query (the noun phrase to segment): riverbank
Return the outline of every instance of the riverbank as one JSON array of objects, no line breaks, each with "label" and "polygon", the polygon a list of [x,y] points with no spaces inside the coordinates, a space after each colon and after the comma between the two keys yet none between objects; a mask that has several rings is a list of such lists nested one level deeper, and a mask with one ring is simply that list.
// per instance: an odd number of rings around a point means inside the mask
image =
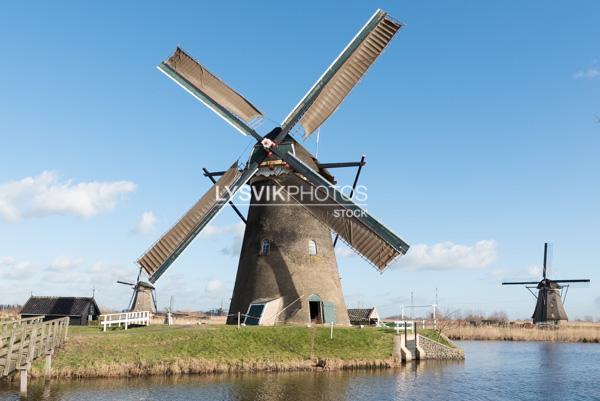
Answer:
[{"label": "riverbank", "polygon": [[[243,327],[239,330],[234,326],[161,326],[138,327],[130,330],[113,330],[103,333],[98,328],[86,327],[71,327],[66,345],[53,357],[52,376],[66,378],[117,377],[134,377],[150,375],[202,374],[235,372],[321,370],[395,367],[400,363],[392,356],[394,332],[390,330],[371,328],[364,329],[335,327],[332,341],[329,328],[288,326],[276,327]],[[39,361],[31,368],[31,376],[36,377],[43,376],[43,366]],[[425,335],[434,335],[425,331]]]},{"label": "riverbank", "polygon": [[522,327],[500,326],[464,326],[452,325],[444,328],[443,333],[452,340],[483,340],[506,341],[538,341],[584,343],[600,343],[600,324],[594,323],[564,323],[557,328],[549,329],[540,329],[536,327],[526,328]]}]

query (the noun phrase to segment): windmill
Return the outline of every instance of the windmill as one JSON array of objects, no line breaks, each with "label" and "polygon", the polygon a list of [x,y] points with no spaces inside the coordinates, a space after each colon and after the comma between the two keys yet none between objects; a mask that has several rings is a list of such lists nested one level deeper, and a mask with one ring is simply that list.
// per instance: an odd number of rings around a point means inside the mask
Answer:
[{"label": "windmill", "polygon": [[228,323],[235,323],[237,314],[246,315],[246,324],[302,323],[349,323],[332,241],[332,232],[381,272],[409,249],[406,243],[363,208],[335,187],[335,180],[327,168],[364,166],[364,159],[357,163],[321,163],[291,136],[292,129],[304,130],[304,139],[316,131],[337,108],[382,52],[402,25],[378,9],[348,45],[278,127],[261,136],[252,126],[264,116],[261,111],[178,47],[172,56],[159,65],[158,69],[211,109],[243,135],[250,135],[257,141],[245,166],[235,162],[225,172],[204,172],[214,183],[207,193],[137,261],[153,284],[159,279],[189,244],[224,207],[247,184],[252,188],[247,219],[234,207],[246,225],[229,315]]},{"label": "windmill", "polygon": [[168,308],[166,308],[167,310],[166,322],[164,322],[170,326],[173,324],[173,310],[174,296],[171,296],[170,299],[170,303]]},{"label": "windmill", "polygon": [[149,311],[152,313],[156,313],[157,309],[156,307],[155,288],[152,284],[144,281],[140,281],[138,276],[138,279],[136,283],[131,283],[118,280],[117,283],[130,286],[134,292],[128,306],[128,311],[132,312],[137,311]]},{"label": "windmill", "polygon": [[[544,250],[542,280],[538,282],[502,282],[502,285],[525,285],[528,290],[533,294],[537,301],[532,318],[534,323],[538,324],[557,323],[568,320],[564,305],[570,284],[575,283],[590,283],[589,279],[552,280],[547,277],[547,269],[550,263],[549,250],[549,243],[544,243]],[[535,293],[532,289],[537,289],[537,296]]]}]

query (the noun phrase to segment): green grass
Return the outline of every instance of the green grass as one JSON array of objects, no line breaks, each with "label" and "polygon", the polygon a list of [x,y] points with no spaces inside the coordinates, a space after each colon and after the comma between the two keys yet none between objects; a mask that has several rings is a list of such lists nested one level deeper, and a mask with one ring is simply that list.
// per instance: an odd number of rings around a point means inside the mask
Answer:
[{"label": "green grass", "polygon": [[[392,338],[391,333],[376,329],[334,328],[334,340],[329,339],[329,328],[321,327],[310,328],[289,326],[275,327],[244,327],[239,330],[233,326],[196,327],[158,326],[150,326],[131,329],[127,331],[119,330],[103,333],[97,329],[85,327],[71,330],[67,355],[77,358],[97,356],[114,360],[129,360],[133,358],[200,357],[218,361],[236,359],[269,360],[275,358],[283,360],[302,359],[317,357],[343,359],[368,359],[383,358],[391,356]],[[125,348],[130,352],[122,352]]]},{"label": "green grass", "polygon": [[439,332],[435,330],[429,329],[419,329],[418,332],[419,334],[432,340],[447,346],[451,348],[455,348],[455,345],[449,342],[445,337],[441,336]]},{"label": "green grass", "polygon": [[[390,330],[371,328],[334,328],[334,339],[330,340],[328,327],[304,327],[292,326],[270,327],[243,327],[239,330],[234,326],[160,326],[156,325],[126,330],[119,329],[102,332],[96,327],[71,327],[69,333],[69,339],[65,347],[56,354],[53,361],[53,371],[62,376],[94,376],[117,375],[120,368],[129,373],[133,368],[157,371],[161,367],[178,365],[178,369],[184,364],[197,366],[200,362],[205,366],[245,366],[253,364],[271,365],[276,364],[282,366],[304,361],[313,361],[318,359],[344,361],[378,361],[391,359],[394,333]],[[33,368],[42,370],[40,362]]]},{"label": "green grass", "polygon": [[[115,329],[102,332],[98,327],[70,327],[67,344],[54,355],[52,367],[53,375],[63,377],[96,377],[137,376],[151,374],[201,373],[256,370],[294,370],[315,368],[315,362],[323,359],[329,368],[377,367],[392,366],[393,330],[368,327],[364,328],[334,327],[334,338],[330,339],[330,329],[326,327],[308,327],[293,326],[263,327],[207,326],[175,326],[153,325],[126,330]],[[420,334],[449,346],[454,347],[433,330],[419,330]],[[42,357],[33,365],[32,376],[43,375]]]}]

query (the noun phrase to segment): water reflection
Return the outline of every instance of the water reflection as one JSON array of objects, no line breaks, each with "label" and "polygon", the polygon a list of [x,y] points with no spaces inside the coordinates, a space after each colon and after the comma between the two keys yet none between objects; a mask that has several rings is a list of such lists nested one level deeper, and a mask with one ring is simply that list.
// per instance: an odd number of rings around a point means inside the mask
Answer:
[{"label": "water reflection", "polygon": [[[28,399],[49,401],[92,400],[216,400],[239,401],[251,400],[270,401],[290,400],[309,401],[327,400],[336,401],[359,400],[377,401],[390,400],[432,401],[453,399],[472,400],[600,400],[600,392],[597,388],[597,365],[600,358],[600,346],[595,344],[505,343],[499,342],[463,342],[468,359],[464,362],[454,361],[426,361],[410,363],[401,368],[388,370],[241,374],[205,376],[156,377],[140,379],[114,379],[67,381],[32,381]],[[0,400],[19,400],[17,383],[9,385],[0,384]]]}]

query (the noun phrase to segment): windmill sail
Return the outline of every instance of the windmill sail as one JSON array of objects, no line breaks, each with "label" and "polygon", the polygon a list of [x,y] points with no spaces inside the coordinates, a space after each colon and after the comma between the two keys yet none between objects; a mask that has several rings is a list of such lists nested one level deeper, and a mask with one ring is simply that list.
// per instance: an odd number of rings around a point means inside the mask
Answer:
[{"label": "windmill sail", "polygon": [[245,124],[255,119],[262,117],[262,113],[250,102],[226,84],[178,47],[173,55],[157,67],[164,73],[219,115],[226,121],[244,135],[248,134],[249,127]]},{"label": "windmill sail", "polygon": [[208,192],[169,230],[142,256],[136,262],[145,270],[149,277],[149,281],[153,283],[157,280],[193,239],[215,216],[222,208],[235,194],[255,173],[257,169],[248,169],[240,172],[235,162]]},{"label": "windmill sail", "polygon": [[371,18],[330,66],[304,97],[286,118],[282,124],[283,130],[287,132],[298,122],[303,126],[305,139],[309,136],[335,111],[352,89],[360,80],[375,61],[400,28],[401,24],[393,19],[385,12],[378,9]]},{"label": "windmill sail", "polygon": [[[319,220],[342,238],[348,245],[374,265],[379,271],[383,271],[390,264],[399,257],[407,252],[409,245],[369,214],[330,185],[326,186],[320,185],[316,186],[295,174],[291,174],[277,179],[283,190]],[[296,189],[292,191],[287,189],[292,187]]]},{"label": "windmill sail", "polygon": [[544,245],[544,249],[543,272],[543,277],[544,279],[548,277],[552,272],[553,260],[553,244],[551,243],[545,243]]}]

